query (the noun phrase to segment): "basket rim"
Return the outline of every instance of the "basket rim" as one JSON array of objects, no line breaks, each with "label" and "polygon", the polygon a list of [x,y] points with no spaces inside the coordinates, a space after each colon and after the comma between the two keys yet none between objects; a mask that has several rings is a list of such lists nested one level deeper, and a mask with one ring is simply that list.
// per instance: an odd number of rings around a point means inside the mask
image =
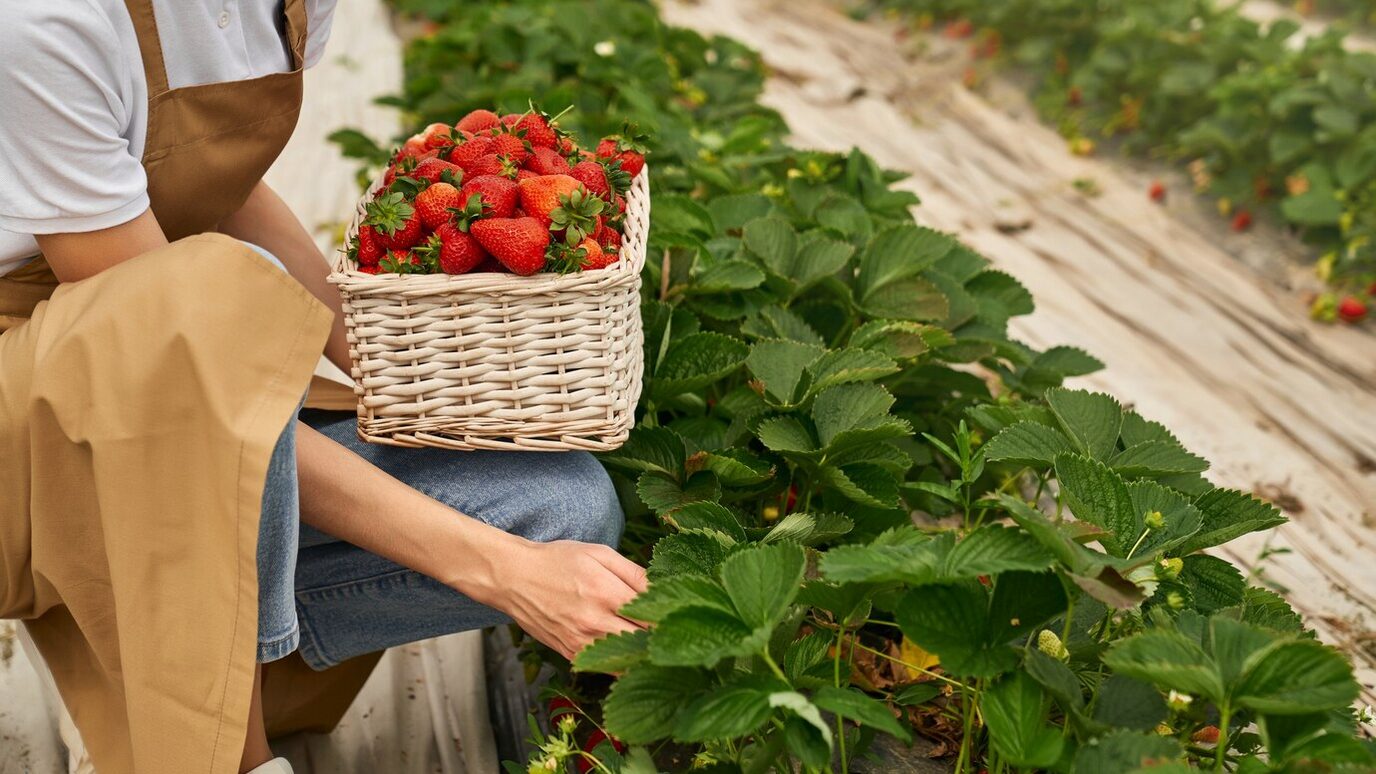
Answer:
[{"label": "basket rim", "polygon": [[[546,272],[524,275],[493,272],[466,274],[402,274],[390,273],[368,274],[349,267],[351,263],[347,255],[347,244],[357,232],[359,220],[357,212],[347,230],[342,244],[336,248],[327,281],[344,292],[386,292],[406,295],[461,292],[510,291],[512,282],[522,282],[521,294],[581,289],[587,290],[588,286],[615,287],[639,277],[645,262],[644,250],[627,260],[619,260],[610,267],[592,272],[582,271],[566,273]],[[648,179],[649,167],[647,163],[632,181],[632,189],[643,188],[646,207],[649,201]],[[368,190],[372,191],[381,181],[384,170],[369,183]]]}]

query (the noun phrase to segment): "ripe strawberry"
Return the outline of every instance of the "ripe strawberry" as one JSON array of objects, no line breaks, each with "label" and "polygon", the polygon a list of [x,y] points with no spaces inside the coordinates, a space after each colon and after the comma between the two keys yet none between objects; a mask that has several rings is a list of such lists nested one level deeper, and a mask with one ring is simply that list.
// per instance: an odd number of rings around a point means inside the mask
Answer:
[{"label": "ripe strawberry", "polygon": [[570,699],[564,696],[556,696],[548,701],[548,712],[551,720],[555,721],[564,714],[578,714],[580,711],[576,703]]},{"label": "ripe strawberry", "polygon": [[1344,296],[1337,306],[1337,315],[1343,322],[1354,324],[1362,321],[1367,316],[1369,309],[1367,304],[1354,296]]},{"label": "ripe strawberry", "polygon": [[517,218],[488,218],[476,221],[471,227],[471,232],[483,248],[508,269],[519,275],[531,275],[541,270],[545,265],[547,249],[551,240],[551,235],[546,226],[533,217]]},{"label": "ripe strawberry", "polygon": [[485,260],[469,273],[511,273],[502,264],[490,255]]},{"label": "ripe strawberry", "polygon": [[610,250],[619,251],[622,243],[622,237],[620,233],[613,228],[604,223],[595,233],[594,237],[605,251]]},{"label": "ripe strawberry", "polygon": [[492,154],[494,145],[493,138],[485,136],[476,136],[466,142],[454,148],[449,157],[450,161],[464,169],[467,173],[472,174],[471,166],[486,155]]},{"label": "ripe strawberry", "polygon": [[430,148],[426,148],[424,137],[417,135],[406,140],[394,156],[394,160],[398,161],[405,158],[414,158],[419,156]]},{"label": "ripe strawberry", "polygon": [[435,235],[440,243],[438,262],[440,270],[448,274],[461,274],[469,272],[489,256],[473,236],[451,223],[445,223],[438,228]]},{"label": "ripe strawberry", "polygon": [[1151,200],[1159,203],[1164,201],[1166,196],[1166,189],[1164,185],[1161,181],[1157,180],[1152,182],[1149,187],[1148,194]]},{"label": "ripe strawberry", "polygon": [[448,124],[440,123],[431,123],[421,134],[426,149],[435,149],[454,144],[452,133],[453,129]]},{"label": "ripe strawberry", "polygon": [[461,209],[463,200],[459,189],[446,182],[436,182],[417,194],[414,205],[422,223],[426,228],[434,230],[451,220],[453,213],[450,208]]},{"label": "ripe strawberry", "polygon": [[567,160],[554,149],[542,147],[535,147],[526,163],[526,168],[538,175],[553,175],[568,174],[572,171]]},{"label": "ripe strawberry", "polygon": [[529,151],[524,140],[514,134],[499,134],[493,139],[494,152],[499,156],[508,158],[518,165],[523,164],[529,156]]},{"label": "ripe strawberry", "polygon": [[582,260],[582,269],[591,270],[604,268],[616,262],[618,255],[614,252],[609,253],[604,251],[598,241],[591,237],[586,237],[578,246],[585,254]]},{"label": "ripe strawberry", "polygon": [[402,274],[424,273],[424,263],[420,256],[408,249],[390,250],[379,264],[380,272]]},{"label": "ripe strawberry", "polygon": [[350,250],[351,256],[360,266],[376,266],[384,255],[385,251],[374,228],[368,225],[362,225]]},{"label": "ripe strawberry", "polygon": [[497,114],[485,109],[477,109],[465,116],[455,125],[458,130],[476,133],[495,128],[501,126],[501,121]]},{"label": "ripe strawberry", "polygon": [[494,154],[487,154],[476,161],[466,172],[471,176],[495,175],[515,179],[520,169],[509,160]]},{"label": "ripe strawberry", "polygon": [[380,267],[376,265],[360,265],[355,269],[359,272],[372,275],[376,275],[381,273]]},{"label": "ripe strawberry", "polygon": [[425,180],[432,184],[443,180],[452,184],[457,184],[462,181],[464,174],[463,168],[456,164],[437,158],[431,158],[420,162],[410,176],[420,180]]},{"label": "ripe strawberry", "polygon": [[497,218],[511,218],[515,210],[519,197],[519,187],[516,182],[500,176],[489,175],[470,178],[462,187],[460,195],[461,201],[467,203],[474,194],[480,195],[484,215]]},{"label": "ripe strawberry", "polygon": [[1250,212],[1246,210],[1240,210],[1233,217],[1231,223],[1231,227],[1234,232],[1242,232],[1247,230],[1252,224],[1252,216]]},{"label": "ripe strawberry", "polygon": [[365,209],[366,214],[365,225],[374,227],[381,245],[388,250],[404,250],[415,245],[421,240],[423,225],[412,204],[406,201],[404,195],[398,192],[390,192],[369,202]]},{"label": "ripe strawberry", "polygon": [[531,216],[537,218],[547,227],[551,221],[551,213],[562,206],[563,200],[575,191],[582,189],[582,184],[576,179],[567,175],[551,175],[524,180],[519,183],[522,208]]},{"label": "ripe strawberry", "polygon": [[501,117],[501,124],[507,128],[514,128],[522,117],[522,114],[508,114]]},{"label": "ripe strawberry", "polygon": [[641,171],[645,163],[644,154],[645,150],[638,137],[628,140],[621,137],[604,138],[597,147],[596,156],[605,159],[619,161],[621,167],[629,176],[633,177]]},{"label": "ripe strawberry", "polygon": [[1217,744],[1220,737],[1220,729],[1216,726],[1210,725],[1202,728],[1191,735],[1191,740],[1198,743],[1207,744]]},{"label": "ripe strawberry", "polygon": [[[626,753],[626,745],[614,737],[610,737],[600,729],[596,729],[589,737],[583,748],[585,752],[591,753],[595,751],[597,747],[605,742],[610,743],[618,753]],[[579,756],[576,760],[579,774],[586,774],[594,769],[594,763],[586,757]]]},{"label": "ripe strawberry", "polygon": [[514,180],[519,183],[522,180],[539,177],[542,176],[534,172],[525,168],[517,170]]},{"label": "ripe strawberry", "polygon": [[521,117],[515,125],[516,132],[523,132],[523,139],[533,147],[556,148],[558,137],[548,118],[539,112],[532,112]]},{"label": "ripe strawberry", "polygon": [[568,174],[583,184],[589,192],[607,201],[611,200],[612,192],[611,183],[608,178],[607,171],[603,165],[595,161],[582,161],[573,167]]}]

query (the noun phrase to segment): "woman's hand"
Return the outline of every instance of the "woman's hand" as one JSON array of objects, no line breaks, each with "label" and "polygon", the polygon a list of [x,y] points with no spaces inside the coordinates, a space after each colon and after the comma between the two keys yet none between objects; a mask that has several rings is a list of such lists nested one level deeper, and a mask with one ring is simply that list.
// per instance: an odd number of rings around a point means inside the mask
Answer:
[{"label": "woman's hand", "polygon": [[462,589],[474,599],[507,613],[526,632],[570,660],[586,645],[608,634],[642,628],[638,624],[618,615],[617,611],[646,588],[645,570],[607,546],[569,541],[538,543],[519,539],[510,556],[499,558],[495,565],[503,570],[490,591]]}]

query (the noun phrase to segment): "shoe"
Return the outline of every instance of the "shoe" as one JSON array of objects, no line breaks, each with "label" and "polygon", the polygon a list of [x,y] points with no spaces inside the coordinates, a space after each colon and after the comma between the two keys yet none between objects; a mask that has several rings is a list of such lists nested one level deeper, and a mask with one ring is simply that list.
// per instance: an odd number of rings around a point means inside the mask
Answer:
[{"label": "shoe", "polygon": [[250,771],[246,774],[294,774],[293,769],[287,759],[278,757]]}]

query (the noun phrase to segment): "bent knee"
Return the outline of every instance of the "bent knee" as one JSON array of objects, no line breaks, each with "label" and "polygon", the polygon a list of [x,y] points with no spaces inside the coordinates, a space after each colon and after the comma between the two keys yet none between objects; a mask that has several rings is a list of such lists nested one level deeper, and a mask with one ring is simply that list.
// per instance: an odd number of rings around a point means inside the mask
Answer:
[{"label": "bent knee", "polygon": [[590,454],[583,452],[569,452],[551,455],[539,480],[543,490],[537,494],[542,504],[537,517],[542,522],[539,536],[534,538],[542,541],[567,540],[618,546],[624,526],[624,517],[614,486],[602,465]]}]

